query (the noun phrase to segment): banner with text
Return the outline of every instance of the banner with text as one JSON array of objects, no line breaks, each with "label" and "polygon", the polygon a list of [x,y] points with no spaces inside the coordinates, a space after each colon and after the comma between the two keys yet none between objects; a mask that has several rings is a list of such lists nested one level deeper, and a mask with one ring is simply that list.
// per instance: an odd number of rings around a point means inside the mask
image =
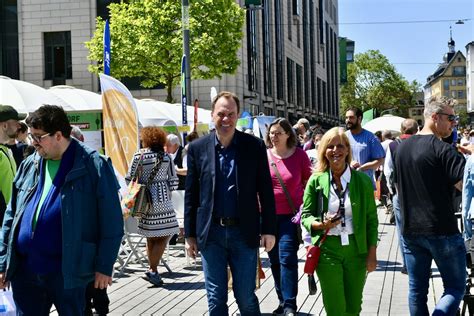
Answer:
[{"label": "banner with text", "polygon": [[105,154],[111,158],[114,166],[118,172],[124,177],[128,169],[128,165],[132,158],[134,153],[139,149],[138,124],[138,116],[136,106],[133,97],[127,88],[119,81],[107,75],[99,74],[102,93],[103,115],[104,138],[105,146]]}]

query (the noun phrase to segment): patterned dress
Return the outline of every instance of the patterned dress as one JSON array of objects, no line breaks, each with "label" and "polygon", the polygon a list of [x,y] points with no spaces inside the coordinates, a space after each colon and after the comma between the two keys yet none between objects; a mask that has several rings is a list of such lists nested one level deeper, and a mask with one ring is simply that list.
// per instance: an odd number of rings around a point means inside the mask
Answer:
[{"label": "patterned dress", "polygon": [[142,171],[139,180],[139,184],[145,184],[155,164],[158,157],[163,156],[157,172],[150,187],[150,192],[152,196],[152,201],[153,207],[146,216],[142,216],[139,220],[138,225],[138,233],[146,237],[158,237],[171,236],[179,233],[179,228],[171,198],[171,191],[177,189],[178,183],[178,179],[173,161],[169,155],[165,153],[158,154],[147,148],[134,154],[130,169],[126,177],[127,183],[136,175],[141,155],[143,151],[142,162]]}]

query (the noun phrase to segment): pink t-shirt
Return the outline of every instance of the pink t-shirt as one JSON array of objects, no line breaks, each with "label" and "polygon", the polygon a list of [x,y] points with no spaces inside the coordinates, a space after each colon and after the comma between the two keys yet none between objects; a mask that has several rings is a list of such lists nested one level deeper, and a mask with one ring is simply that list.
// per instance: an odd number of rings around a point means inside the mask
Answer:
[{"label": "pink t-shirt", "polygon": [[285,194],[275,173],[274,169],[271,165],[272,160],[275,162],[281,177],[291,197],[294,206],[298,209],[302,203],[305,186],[312,172],[311,167],[311,163],[306,153],[300,148],[296,148],[295,152],[290,157],[283,159],[279,159],[272,154],[270,149],[268,150],[270,169],[276,206],[276,215],[293,214]]}]

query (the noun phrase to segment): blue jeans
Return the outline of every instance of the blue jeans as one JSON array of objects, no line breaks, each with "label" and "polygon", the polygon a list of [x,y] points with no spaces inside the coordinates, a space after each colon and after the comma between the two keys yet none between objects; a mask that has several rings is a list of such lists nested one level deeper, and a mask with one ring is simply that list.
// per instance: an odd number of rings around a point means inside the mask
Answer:
[{"label": "blue jeans", "polygon": [[271,268],[275,284],[275,289],[281,306],[295,310],[297,309],[296,299],[298,290],[298,261],[297,252],[299,247],[297,235],[297,226],[291,222],[292,215],[277,215],[277,230],[276,243],[273,249],[269,252],[269,256],[271,264]]},{"label": "blue jeans", "polygon": [[399,241],[399,246],[402,259],[402,263],[404,268],[406,268],[406,263],[404,246],[402,233],[401,232],[401,213],[399,200],[397,194],[394,194],[392,198],[392,202],[393,210],[395,217],[395,222],[397,230]]},{"label": "blue jeans", "polygon": [[210,316],[219,316],[228,315],[228,308],[227,304],[228,294],[228,284],[227,267],[229,264],[232,274],[233,290],[236,301],[242,316],[249,316],[260,315],[259,302],[255,294],[256,284],[256,279],[257,257],[258,248],[252,248],[248,246],[243,237],[238,226],[228,227],[223,227],[217,224],[211,224],[206,243],[204,248],[201,252],[208,301],[209,313]]},{"label": "blue jeans", "polygon": [[56,307],[58,314],[62,316],[80,316],[84,314],[85,294],[85,286],[69,289],[64,289],[64,281],[61,273],[54,273],[42,275],[30,273],[23,269],[15,274],[11,282],[13,295],[17,310],[17,315],[34,316],[45,316],[49,315],[52,304]]},{"label": "blue jeans", "polygon": [[459,234],[445,236],[404,236],[405,248],[405,255],[409,277],[409,298],[410,314],[413,316],[422,316],[429,315],[427,303],[431,265],[433,258],[437,266],[443,282],[444,292],[442,296],[439,300],[432,315],[455,315],[461,301],[464,295],[467,274],[466,271],[466,252],[463,237]]}]

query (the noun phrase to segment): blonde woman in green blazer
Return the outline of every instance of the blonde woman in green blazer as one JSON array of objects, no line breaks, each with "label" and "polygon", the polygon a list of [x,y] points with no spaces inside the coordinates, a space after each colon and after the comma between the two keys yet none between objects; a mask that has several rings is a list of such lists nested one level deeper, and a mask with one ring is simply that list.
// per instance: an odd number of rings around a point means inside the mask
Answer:
[{"label": "blonde woman in green blazer", "polygon": [[328,230],[328,235],[322,246],[317,272],[322,292],[324,305],[328,316],[359,315],[361,311],[363,289],[367,272],[375,271],[377,262],[376,257],[377,231],[378,223],[372,181],[366,174],[350,168],[351,152],[349,141],[342,129],[335,127],[327,132],[322,138],[319,147],[319,164],[316,171],[309,180],[304,193],[302,219],[303,226],[311,233],[313,246]]}]

